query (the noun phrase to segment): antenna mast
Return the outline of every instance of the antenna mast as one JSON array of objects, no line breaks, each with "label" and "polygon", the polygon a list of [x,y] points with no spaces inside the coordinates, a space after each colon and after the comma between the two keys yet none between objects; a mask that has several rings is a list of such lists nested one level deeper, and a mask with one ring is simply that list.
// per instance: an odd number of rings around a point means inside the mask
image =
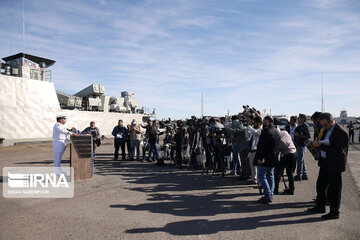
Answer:
[{"label": "antenna mast", "polygon": [[12,55],[13,38],[14,24],[14,3],[12,0],[11,12],[10,27],[10,55]]},{"label": "antenna mast", "polygon": [[22,42],[23,54],[25,54],[25,28],[24,13],[24,0],[22,1],[23,5],[23,9],[22,20]]},{"label": "antenna mast", "polygon": [[321,72],[321,111],[324,112],[325,111],[324,106],[323,90],[323,72]]},{"label": "antenna mast", "polygon": [[203,93],[201,93],[201,118],[203,118]]}]

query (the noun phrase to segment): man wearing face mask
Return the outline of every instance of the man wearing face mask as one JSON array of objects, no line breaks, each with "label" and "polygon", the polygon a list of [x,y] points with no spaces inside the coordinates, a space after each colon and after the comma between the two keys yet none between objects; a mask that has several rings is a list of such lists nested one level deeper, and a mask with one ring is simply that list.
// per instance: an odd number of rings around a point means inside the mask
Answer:
[{"label": "man wearing face mask", "polygon": [[312,142],[312,147],[321,149],[321,155],[319,162],[320,169],[317,184],[317,196],[316,207],[308,209],[309,212],[318,213],[325,213],[326,211],[325,206],[327,197],[330,202],[330,212],[321,217],[326,220],[339,218],[339,211],[341,199],[342,180],[341,173],[345,171],[349,142],[348,134],[334,121],[333,116],[329,113],[323,113],[320,118],[320,123],[326,130],[326,134],[324,140],[316,141]]}]

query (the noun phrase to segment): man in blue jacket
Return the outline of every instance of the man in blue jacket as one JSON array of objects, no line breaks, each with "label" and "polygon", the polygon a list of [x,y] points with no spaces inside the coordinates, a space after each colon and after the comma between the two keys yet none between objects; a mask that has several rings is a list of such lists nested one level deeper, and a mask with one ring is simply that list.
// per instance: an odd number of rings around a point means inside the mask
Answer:
[{"label": "man in blue jacket", "polygon": [[112,132],[113,137],[114,135],[114,148],[115,146],[114,160],[118,160],[119,148],[120,147],[121,147],[122,157],[123,160],[125,160],[125,148],[126,140],[128,132],[126,128],[123,125],[123,121],[119,119],[117,127],[115,126]]}]

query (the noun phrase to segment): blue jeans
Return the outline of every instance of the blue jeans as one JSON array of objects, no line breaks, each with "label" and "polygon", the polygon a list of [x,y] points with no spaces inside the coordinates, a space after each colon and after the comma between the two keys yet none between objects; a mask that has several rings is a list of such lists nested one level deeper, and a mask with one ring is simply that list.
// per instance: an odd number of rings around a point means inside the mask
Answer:
[{"label": "blue jeans", "polygon": [[156,159],[158,160],[160,159],[159,155],[159,151],[158,144],[156,143],[149,143],[150,147],[149,148],[149,152],[148,161],[151,161],[152,159],[152,155],[154,151],[155,153]]},{"label": "blue jeans", "polygon": [[238,167],[239,164],[239,173],[241,173],[241,167],[240,154],[237,146],[235,145],[232,146],[233,160],[233,167],[231,172],[232,174],[236,174]]},{"label": "blue jeans", "polygon": [[270,199],[273,197],[274,187],[274,168],[272,167],[258,166],[257,169],[258,169],[257,174],[257,179],[260,183],[262,188],[263,188],[265,198]]},{"label": "blue jeans", "polygon": [[301,177],[306,176],[307,176],[307,172],[304,159],[305,157],[306,147],[304,146],[299,146],[296,148],[297,152],[297,176],[301,178]]}]

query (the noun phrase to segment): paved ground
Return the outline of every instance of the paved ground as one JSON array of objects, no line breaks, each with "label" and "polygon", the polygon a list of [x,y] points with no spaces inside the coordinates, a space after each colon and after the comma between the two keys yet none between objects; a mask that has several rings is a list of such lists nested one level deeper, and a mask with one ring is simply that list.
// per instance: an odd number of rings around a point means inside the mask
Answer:
[{"label": "paved ground", "polygon": [[[343,175],[343,192],[340,220],[322,221],[319,214],[312,215],[305,212],[306,208],[311,207],[315,196],[315,183],[318,171],[316,163],[307,152],[306,163],[309,170],[309,181],[296,182],[296,192],[294,196],[276,196],[272,205],[257,205],[256,200],[260,197],[256,189],[231,177],[222,178],[215,175],[206,175],[177,168],[169,164],[164,167],[158,167],[151,163],[127,162],[116,162],[112,160],[113,145],[102,145],[98,150],[95,175],[92,180],[75,182],[75,198],[69,199],[0,199],[0,239],[343,239],[360,239],[359,219],[360,215],[360,205],[359,190],[352,175],[359,177],[360,169],[359,145],[350,148],[349,159],[351,171],[347,170]],[[50,144],[38,144],[36,145],[24,145],[0,148],[0,166],[52,166],[52,150]],[[64,156],[65,162],[68,166],[69,149]]]}]

